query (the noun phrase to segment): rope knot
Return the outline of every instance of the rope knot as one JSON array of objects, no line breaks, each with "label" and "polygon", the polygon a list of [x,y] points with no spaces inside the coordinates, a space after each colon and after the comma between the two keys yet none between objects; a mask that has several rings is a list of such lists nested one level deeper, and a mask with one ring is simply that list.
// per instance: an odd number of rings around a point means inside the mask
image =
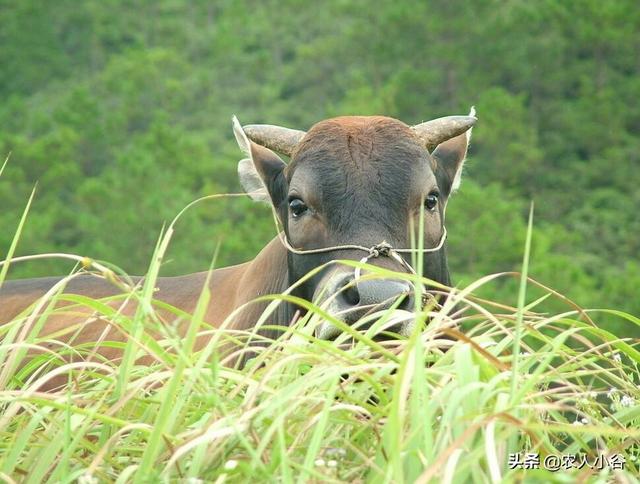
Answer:
[{"label": "rope knot", "polygon": [[369,253],[370,257],[375,258],[381,256],[389,256],[390,252],[392,249],[391,245],[385,241],[375,245],[369,249]]}]

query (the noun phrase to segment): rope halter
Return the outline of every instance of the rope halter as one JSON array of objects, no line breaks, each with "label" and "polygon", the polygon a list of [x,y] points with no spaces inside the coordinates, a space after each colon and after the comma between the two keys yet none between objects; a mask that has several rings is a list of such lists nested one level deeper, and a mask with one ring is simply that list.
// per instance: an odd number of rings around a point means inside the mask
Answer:
[{"label": "rope halter", "polygon": [[[417,274],[413,268],[399,253],[407,253],[418,252],[427,253],[439,251],[443,246],[447,237],[447,231],[445,226],[443,226],[443,232],[438,244],[434,248],[420,249],[397,249],[387,242],[383,241],[378,244],[368,247],[352,244],[304,250],[294,248],[289,242],[285,233],[281,230],[278,234],[279,239],[287,250],[298,255],[302,255],[324,253],[340,250],[360,250],[368,253],[358,262],[366,263],[371,259],[383,256],[392,258],[398,262],[413,275]],[[360,278],[361,268],[357,267],[354,272],[354,276],[356,280]]]}]

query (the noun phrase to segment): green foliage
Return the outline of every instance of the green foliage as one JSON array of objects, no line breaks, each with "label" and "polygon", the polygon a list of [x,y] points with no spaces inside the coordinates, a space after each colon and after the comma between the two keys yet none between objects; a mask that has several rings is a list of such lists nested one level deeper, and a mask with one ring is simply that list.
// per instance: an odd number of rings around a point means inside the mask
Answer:
[{"label": "green foliage", "polygon": [[[47,309],[31,319],[33,308],[0,328],[0,476],[6,482],[170,482],[174,481],[231,482],[426,482],[606,482],[614,478],[634,482],[640,457],[639,350],[596,325],[603,314],[593,314],[596,324],[586,323],[579,313],[562,304],[562,314],[540,315],[524,279],[518,308],[478,301],[469,292],[454,290],[443,307],[429,307],[413,315],[414,329],[408,338],[381,342],[372,338],[385,322],[408,315],[392,308],[369,317],[362,332],[342,323],[343,332],[334,342],[314,338],[314,329],[327,320],[322,309],[306,301],[307,315],[284,329],[280,338],[255,348],[255,356],[242,370],[224,364],[226,355],[219,353],[223,341],[234,341],[240,346],[262,339],[252,332],[210,327],[202,319],[210,294],[205,285],[193,316],[182,319],[183,338],[154,313],[160,307],[177,315],[183,312],[153,300],[153,288],[171,232],[167,231],[153,257],[143,288],[127,288],[105,267],[87,260],[86,268],[117,282],[126,293],[104,300],[55,293],[44,297]],[[70,310],[98,317],[127,335],[126,343],[105,340],[60,346],[49,336],[39,336],[38,324]],[[576,455],[579,463],[555,473],[543,468],[546,457]],[[509,466],[510,455],[539,454],[540,470]],[[596,458],[622,456],[625,469],[596,468]],[[68,376],[68,383],[56,392],[41,392],[55,374]],[[126,348],[123,359],[100,359],[100,348]],[[118,310],[125,298],[139,303],[135,315]],[[610,315],[638,327],[640,320],[617,310]],[[451,329],[464,320],[474,323],[465,336]],[[288,295],[264,296],[275,305],[292,298]],[[370,277],[389,276],[381,268],[369,266]],[[58,349],[28,356],[27,348]],[[65,300],[72,305],[53,310],[55,300]],[[495,282],[485,279],[472,282],[475,288]],[[395,272],[394,277],[408,279],[416,276]],[[144,356],[149,364],[137,365],[135,359]],[[196,337],[206,344],[195,352]],[[590,464],[579,466],[582,457]]]},{"label": "green foliage", "polygon": [[[479,114],[462,189],[449,205],[449,253],[455,280],[461,283],[490,272],[511,271],[518,267],[529,200],[537,204],[530,274],[586,306],[618,307],[638,314],[637,292],[640,221],[639,112],[640,82],[638,55],[640,11],[632,0],[511,2],[409,1],[386,2],[372,9],[369,2],[332,0],[312,10],[297,0],[274,2],[235,1],[182,3],[171,0],[127,2],[22,0],[0,8],[0,65],[4,66],[0,84],[0,156],[13,155],[0,183],[0,257],[5,254],[35,181],[40,185],[18,249],[19,254],[56,251],[80,253],[120,263],[129,273],[143,272],[160,228],[188,202],[205,194],[240,191],[234,169],[240,154],[233,142],[229,120],[235,112],[243,122],[266,122],[306,128],[318,120],[338,114],[388,114],[410,123],[446,114],[464,113],[475,103]],[[244,200],[206,201],[182,220],[163,273],[174,274],[206,268],[215,247],[221,241],[219,264],[235,263],[252,257],[274,232],[269,212]],[[70,268],[64,261],[45,261],[13,268],[11,278],[67,272]],[[513,301],[516,285],[506,283],[487,289],[487,296]]]}]

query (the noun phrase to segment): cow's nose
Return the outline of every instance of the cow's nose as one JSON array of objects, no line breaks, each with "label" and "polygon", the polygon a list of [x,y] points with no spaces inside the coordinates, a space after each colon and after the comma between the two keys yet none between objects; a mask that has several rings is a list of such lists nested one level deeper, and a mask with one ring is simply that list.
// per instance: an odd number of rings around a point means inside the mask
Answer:
[{"label": "cow's nose", "polygon": [[358,319],[368,312],[387,309],[393,305],[400,296],[404,297],[397,308],[412,311],[414,307],[414,292],[410,283],[400,280],[379,279],[363,280],[356,281],[353,275],[346,274],[337,280],[335,288],[337,309],[346,316],[346,322],[352,322]]}]

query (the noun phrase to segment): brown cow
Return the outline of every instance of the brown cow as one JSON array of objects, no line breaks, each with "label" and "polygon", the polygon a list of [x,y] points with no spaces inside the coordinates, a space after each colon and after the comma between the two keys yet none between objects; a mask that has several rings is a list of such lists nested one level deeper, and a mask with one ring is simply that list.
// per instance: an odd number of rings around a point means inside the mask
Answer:
[{"label": "brown cow", "polygon": [[[424,247],[434,249],[425,253],[422,271],[426,277],[446,285],[450,283],[446,258],[444,212],[449,195],[458,187],[471,129],[476,119],[473,112],[468,116],[453,116],[434,120],[411,127],[389,117],[341,117],[322,121],[306,132],[266,125],[240,126],[234,121],[234,131],[240,147],[248,156],[238,166],[241,182],[252,198],[271,203],[283,228],[281,238],[276,237],[250,262],[213,271],[208,282],[212,297],[203,320],[218,327],[233,311],[259,296],[281,293],[311,270],[335,259],[361,260],[364,256],[379,255],[368,259],[370,263],[402,272],[410,271],[411,253],[389,250],[411,247],[410,227],[417,227],[419,216],[424,215]],[[372,306],[387,307],[401,295],[405,298],[400,307],[413,310],[412,289],[406,282],[394,280],[364,280],[354,284],[354,269],[331,266],[297,287],[293,293],[306,300],[314,300],[325,294],[335,294],[328,306],[342,321],[351,324]],[[28,280],[6,281],[0,289],[0,324],[8,323],[62,278],[49,277]],[[60,333],[56,338],[67,342],[73,333],[75,344],[99,340],[107,325],[103,319],[87,318],[87,309],[48,317],[40,335]],[[187,312],[192,312],[207,278],[207,271],[183,276],[158,278],[154,297]],[[121,292],[116,286],[97,276],[83,275],[70,280],[65,289],[66,293],[100,298]],[[229,323],[234,330],[252,328],[265,308],[265,303],[248,305]],[[295,308],[283,303],[272,316],[271,322],[284,325],[291,321]],[[320,338],[333,338],[337,329],[325,322],[316,332]],[[105,347],[98,350],[105,358],[118,358],[118,350]],[[106,339],[124,341],[126,335],[113,328]],[[122,308],[122,313],[131,314],[136,308],[131,301]],[[383,241],[388,245],[366,254],[363,249],[375,247]],[[292,157],[288,165],[274,151]],[[110,303],[121,308],[123,300]],[[64,333],[65,327],[80,330]]]}]

